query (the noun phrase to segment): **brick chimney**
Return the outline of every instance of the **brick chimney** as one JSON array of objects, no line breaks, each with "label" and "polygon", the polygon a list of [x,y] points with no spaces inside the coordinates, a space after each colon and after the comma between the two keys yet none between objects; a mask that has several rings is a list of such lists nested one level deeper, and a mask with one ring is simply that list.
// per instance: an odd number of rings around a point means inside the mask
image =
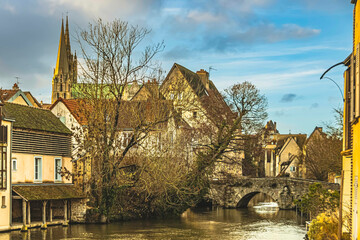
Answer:
[{"label": "brick chimney", "polygon": [[17,83],[15,83],[12,88],[14,90],[19,90],[19,87]]},{"label": "brick chimney", "polygon": [[200,78],[202,82],[208,91],[209,87],[209,73],[203,69],[199,69],[201,70],[196,72],[196,73]]}]

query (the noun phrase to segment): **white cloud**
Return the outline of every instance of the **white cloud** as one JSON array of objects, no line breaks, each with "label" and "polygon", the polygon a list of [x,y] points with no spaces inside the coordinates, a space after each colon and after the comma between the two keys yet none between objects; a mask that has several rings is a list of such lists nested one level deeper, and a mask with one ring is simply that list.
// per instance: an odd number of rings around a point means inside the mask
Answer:
[{"label": "white cloud", "polygon": [[74,11],[78,11],[87,16],[91,18],[102,18],[106,20],[111,20],[115,18],[128,18],[134,15],[138,16],[145,15],[152,10],[156,10],[156,7],[160,6],[161,2],[160,0],[130,0],[132,1],[124,0],[75,0],[41,0],[48,5],[49,9],[49,13],[54,13],[59,7],[70,10]]},{"label": "white cloud", "polygon": [[17,13],[16,12],[16,10],[15,6],[14,6],[7,2],[4,3],[0,5],[1,7],[2,8],[7,11],[13,14]]},{"label": "white cloud", "polygon": [[221,23],[225,21],[225,19],[224,17],[220,15],[216,15],[212,13],[208,12],[202,12],[197,10],[193,10],[188,13],[187,17],[191,20],[197,23],[208,23],[212,24],[213,23],[217,24]]}]

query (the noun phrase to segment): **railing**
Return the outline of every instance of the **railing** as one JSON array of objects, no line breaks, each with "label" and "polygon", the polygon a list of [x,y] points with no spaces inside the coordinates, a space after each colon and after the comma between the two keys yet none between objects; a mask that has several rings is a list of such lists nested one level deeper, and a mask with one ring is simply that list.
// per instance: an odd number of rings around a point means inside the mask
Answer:
[{"label": "railing", "polygon": [[0,126],[0,144],[6,144],[7,142],[8,137],[7,134],[7,126]]}]

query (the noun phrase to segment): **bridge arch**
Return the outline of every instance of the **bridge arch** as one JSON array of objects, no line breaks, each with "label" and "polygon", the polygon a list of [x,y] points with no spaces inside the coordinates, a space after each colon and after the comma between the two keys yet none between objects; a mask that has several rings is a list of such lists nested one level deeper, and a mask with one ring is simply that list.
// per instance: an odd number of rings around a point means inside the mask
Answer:
[{"label": "bridge arch", "polygon": [[245,193],[241,195],[238,195],[236,201],[235,199],[236,203],[237,201],[236,208],[246,208],[251,200],[258,194],[262,193],[269,197],[275,202],[279,205],[278,201],[277,200],[274,195],[275,194],[268,193],[264,191],[250,191],[247,193]]},{"label": "bridge arch", "polygon": [[318,182],[322,184],[324,188],[336,190],[339,190],[339,185],[330,183],[304,179],[282,178],[238,178],[240,179],[224,180],[219,180],[211,182],[209,197],[212,201],[213,205],[221,206],[225,208],[229,208],[246,207],[251,199],[258,193],[264,193],[273,199],[278,205],[279,209],[290,209],[294,208],[294,200],[299,198],[308,192],[309,186],[313,183]]}]

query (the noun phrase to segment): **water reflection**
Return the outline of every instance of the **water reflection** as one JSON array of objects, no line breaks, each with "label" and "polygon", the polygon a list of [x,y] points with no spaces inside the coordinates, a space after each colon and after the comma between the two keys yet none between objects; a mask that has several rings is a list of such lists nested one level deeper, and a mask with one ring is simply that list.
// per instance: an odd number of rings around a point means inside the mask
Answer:
[{"label": "water reflection", "polygon": [[[8,239],[116,239],[176,239],[225,239],[223,240],[243,239],[250,240],[257,239],[281,240],[279,239],[293,240],[302,239],[305,234],[305,230],[294,211],[289,211],[279,210],[276,205],[266,196],[258,195],[249,203],[248,209],[198,209],[186,211],[181,217],[163,220],[147,220],[127,222],[104,225],[88,224],[90,225],[71,225],[68,227],[56,226],[58,227],[49,227],[46,231],[38,229],[33,229],[27,233],[23,233],[17,232],[7,233]],[[265,204],[264,201],[270,201]]]}]

